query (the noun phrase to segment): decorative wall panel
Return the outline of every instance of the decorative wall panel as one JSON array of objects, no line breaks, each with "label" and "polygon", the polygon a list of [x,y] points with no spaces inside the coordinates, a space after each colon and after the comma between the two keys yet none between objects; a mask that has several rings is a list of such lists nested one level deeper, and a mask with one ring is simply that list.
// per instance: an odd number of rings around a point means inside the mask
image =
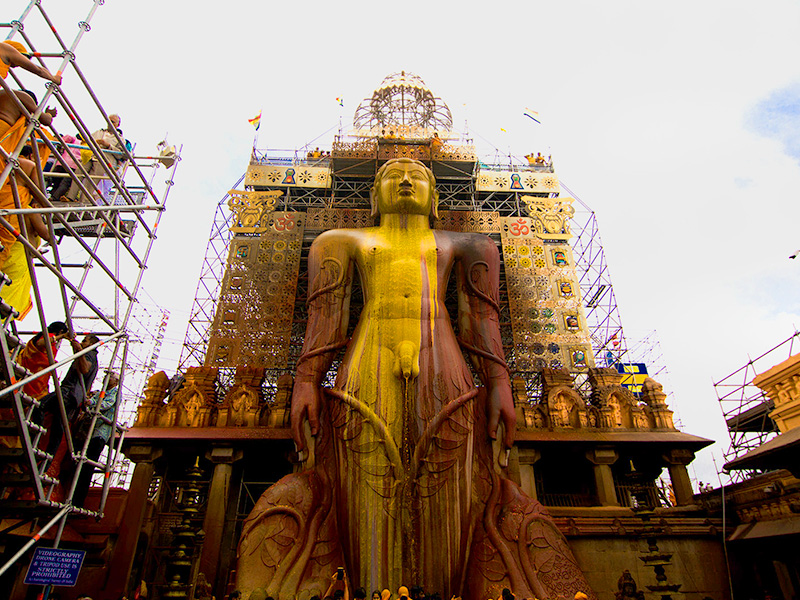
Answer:
[{"label": "decorative wall panel", "polygon": [[332,229],[347,228],[360,228],[373,226],[375,220],[369,209],[316,208],[309,208],[306,213],[306,218],[305,229],[311,231],[324,231]]},{"label": "decorative wall panel", "polygon": [[500,232],[500,220],[499,213],[487,211],[483,212],[471,211],[439,211],[439,217],[434,224],[434,228],[444,230],[462,232],[495,233]]},{"label": "decorative wall panel", "polygon": [[210,338],[205,365],[214,367],[246,365],[268,368],[285,368],[287,361],[305,218],[305,214],[297,212],[273,212],[266,221],[266,228],[260,235],[249,237],[238,235],[231,240],[228,260]]},{"label": "decorative wall panel", "polygon": [[481,169],[477,175],[476,186],[477,191],[509,191],[555,193],[559,192],[559,182],[557,174],[548,172],[544,173],[531,171],[493,171]]},{"label": "decorative wall panel", "polygon": [[331,181],[330,169],[326,167],[317,167],[298,164],[285,166],[281,165],[249,165],[246,175],[245,185],[252,186],[293,187],[316,188],[329,188]]},{"label": "decorative wall panel", "polygon": [[546,242],[536,235],[531,218],[501,217],[501,237],[517,370],[532,371],[547,367],[565,367],[571,371],[585,371],[594,365],[588,331],[581,304],[580,291],[575,271],[571,249],[567,241]]}]

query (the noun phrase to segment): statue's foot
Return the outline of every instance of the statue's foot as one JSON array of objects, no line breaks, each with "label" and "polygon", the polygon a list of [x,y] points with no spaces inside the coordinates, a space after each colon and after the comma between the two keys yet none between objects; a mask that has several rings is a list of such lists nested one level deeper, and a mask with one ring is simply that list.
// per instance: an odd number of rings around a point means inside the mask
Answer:
[{"label": "statue's foot", "polygon": [[331,489],[318,473],[310,470],[297,474],[288,475],[265,491],[244,523],[238,549],[237,586],[243,598],[256,600],[268,596],[275,598],[296,598],[304,600],[314,594],[322,594],[327,587],[331,573],[341,562],[341,553],[331,513]]},{"label": "statue's foot", "polygon": [[577,592],[583,592],[591,600],[596,598],[574,557],[567,541],[540,503],[525,495],[516,484],[504,478],[498,482],[501,488],[497,502],[488,504],[485,518],[476,530],[468,572],[469,598],[497,597],[506,586],[518,597],[561,598],[572,600]]}]

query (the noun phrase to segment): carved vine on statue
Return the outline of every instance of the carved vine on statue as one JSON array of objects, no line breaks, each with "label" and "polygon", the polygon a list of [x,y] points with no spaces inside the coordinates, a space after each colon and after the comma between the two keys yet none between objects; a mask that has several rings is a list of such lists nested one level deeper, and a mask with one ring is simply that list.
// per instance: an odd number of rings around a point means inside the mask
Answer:
[{"label": "carved vine on statue", "polygon": [[[388,161],[379,171],[371,193],[373,214],[381,216],[379,227],[330,230],[316,238],[309,255],[308,325],[292,393],[291,419],[294,438],[307,470],[286,477],[266,491],[244,524],[239,547],[237,586],[245,595],[306,599],[325,590],[335,566],[345,565],[351,587],[398,589],[401,584],[420,583],[446,597],[457,595],[466,599],[496,597],[507,586],[520,597],[573,597],[578,590],[593,596],[562,535],[539,503],[524,495],[507,477],[506,466],[515,431],[515,409],[500,336],[498,308],[499,255],[495,244],[484,235],[430,229],[430,217],[438,214],[434,175],[421,163],[406,158]],[[346,339],[351,290],[357,272],[366,302],[351,340]],[[451,323],[443,300],[451,271],[458,277],[458,336]],[[342,348],[346,348],[332,389],[320,387],[326,372]],[[476,389],[472,373],[462,357],[462,347],[484,386]]]}]

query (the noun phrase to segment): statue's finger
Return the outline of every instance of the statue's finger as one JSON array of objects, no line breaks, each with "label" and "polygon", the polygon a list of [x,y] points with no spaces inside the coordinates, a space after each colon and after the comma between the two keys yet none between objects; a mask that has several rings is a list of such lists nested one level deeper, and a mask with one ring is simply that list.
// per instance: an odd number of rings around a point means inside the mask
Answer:
[{"label": "statue's finger", "polygon": [[500,413],[499,409],[492,407],[489,412],[488,433],[491,439],[496,440],[498,424],[499,426]]},{"label": "statue's finger", "polygon": [[319,426],[319,422],[318,405],[316,402],[312,402],[308,407],[307,413],[311,432],[311,436],[316,436],[318,432]]},{"label": "statue's finger", "polygon": [[303,414],[305,411],[305,407],[301,407],[298,409],[293,406],[290,415],[292,434],[298,452],[303,452],[305,449],[305,441],[302,432],[303,418]]},{"label": "statue's finger", "polygon": [[504,415],[504,444],[506,448],[511,448],[514,443],[516,423],[516,415],[512,413]]}]

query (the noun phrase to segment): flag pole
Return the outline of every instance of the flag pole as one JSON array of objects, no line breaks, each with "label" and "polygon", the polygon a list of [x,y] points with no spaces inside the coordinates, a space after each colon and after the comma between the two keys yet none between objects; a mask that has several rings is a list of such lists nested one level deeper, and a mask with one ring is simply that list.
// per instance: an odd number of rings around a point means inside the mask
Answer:
[{"label": "flag pole", "polygon": [[263,110],[263,109],[259,111],[257,116],[251,119],[247,119],[249,123],[254,126],[255,132],[253,141],[252,154],[253,158],[256,158],[256,149],[257,145],[260,126],[260,122]]}]

